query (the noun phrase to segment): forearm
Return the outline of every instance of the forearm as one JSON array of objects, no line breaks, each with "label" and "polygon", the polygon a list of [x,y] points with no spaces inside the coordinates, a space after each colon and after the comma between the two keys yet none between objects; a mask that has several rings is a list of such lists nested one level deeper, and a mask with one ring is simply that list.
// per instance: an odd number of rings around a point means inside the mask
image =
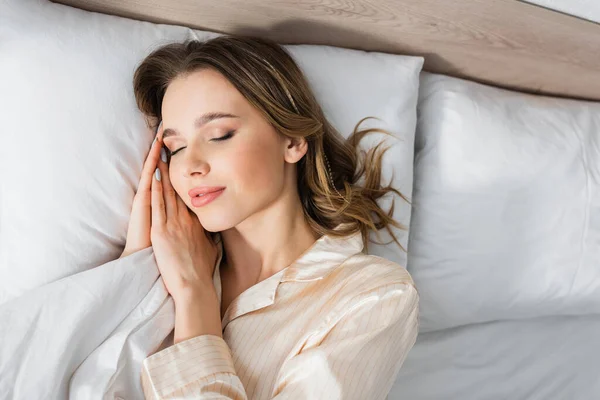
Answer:
[{"label": "forearm", "polygon": [[194,337],[208,334],[222,337],[220,310],[217,294],[213,286],[207,284],[203,289],[195,290],[183,297],[175,300],[175,321],[174,344]]}]

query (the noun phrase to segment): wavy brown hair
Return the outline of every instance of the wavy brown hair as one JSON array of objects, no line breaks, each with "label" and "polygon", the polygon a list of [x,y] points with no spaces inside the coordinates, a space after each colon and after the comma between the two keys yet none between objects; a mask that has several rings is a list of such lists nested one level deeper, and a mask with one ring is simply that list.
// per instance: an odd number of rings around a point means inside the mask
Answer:
[{"label": "wavy brown hair", "polygon": [[[365,135],[374,132],[390,133],[380,129],[358,129],[365,118],[358,122],[352,134],[346,139],[328,122],[305,77],[288,52],[277,43],[259,37],[225,35],[203,42],[195,40],[167,44],[155,50],[145,58],[135,71],[133,83],[137,107],[145,114],[148,126],[154,130],[160,120],[163,97],[169,84],[175,79],[198,70],[210,68],[224,75],[250,103],[260,111],[271,125],[281,134],[291,138],[306,138],[308,145],[307,153],[297,164],[297,185],[306,220],[315,232],[339,237],[361,232],[365,246],[364,252],[368,251],[368,232],[385,228],[396,243],[404,249],[390,228],[407,229],[404,225],[393,219],[394,201],[388,211],[384,211],[376,201],[391,191],[409,203],[405,196],[393,187],[381,185],[381,163],[384,152],[380,143],[366,152],[359,152],[358,144]],[[357,183],[363,177],[365,182]]]}]

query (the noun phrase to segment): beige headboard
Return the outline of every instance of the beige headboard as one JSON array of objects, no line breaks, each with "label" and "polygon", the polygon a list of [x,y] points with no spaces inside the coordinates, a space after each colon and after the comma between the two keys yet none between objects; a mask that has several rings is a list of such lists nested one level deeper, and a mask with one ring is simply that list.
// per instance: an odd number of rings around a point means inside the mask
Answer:
[{"label": "beige headboard", "polygon": [[580,19],[515,0],[282,0],[275,2],[260,0],[54,0],[57,2],[88,10],[154,22],[182,25],[198,29],[227,33],[244,33],[265,36],[282,43],[326,44],[356,49],[425,56],[425,70],[456,76],[522,91],[585,99],[600,100],[600,24]]}]

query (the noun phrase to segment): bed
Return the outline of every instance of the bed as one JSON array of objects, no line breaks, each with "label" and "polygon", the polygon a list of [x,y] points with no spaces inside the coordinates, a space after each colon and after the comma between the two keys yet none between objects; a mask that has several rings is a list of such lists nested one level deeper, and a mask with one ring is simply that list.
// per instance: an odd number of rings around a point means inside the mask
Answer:
[{"label": "bed", "polygon": [[[0,321],[0,399],[140,399],[139,371],[142,360],[155,350],[172,329],[173,306],[160,279],[150,248],[116,261],[124,243],[129,209],[145,153],[152,139],[134,105],[130,91],[133,67],[154,45],[191,38],[202,40],[229,32],[264,36],[285,44],[302,65],[330,118],[341,131],[350,131],[356,116],[366,112],[379,115],[403,139],[393,145],[386,172],[413,201],[396,212],[409,229],[401,235],[408,254],[377,246],[374,252],[407,267],[420,293],[420,333],[389,394],[387,399],[509,399],[526,400],[600,399],[600,26],[591,7],[586,14],[573,2],[495,0],[485,1],[350,1],[318,0],[305,2],[98,0],[0,0],[0,75],[0,107],[6,131],[0,153],[0,170],[7,172],[0,184]],[[40,192],[54,194],[41,203],[30,195],[33,181]]]}]

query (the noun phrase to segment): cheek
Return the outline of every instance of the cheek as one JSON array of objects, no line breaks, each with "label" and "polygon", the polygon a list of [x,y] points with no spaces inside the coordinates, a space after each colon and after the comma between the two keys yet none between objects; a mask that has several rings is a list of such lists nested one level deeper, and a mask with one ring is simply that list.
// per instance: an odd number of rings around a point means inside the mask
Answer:
[{"label": "cheek", "polygon": [[237,152],[235,156],[230,159],[232,164],[231,166],[235,171],[235,176],[236,188],[241,192],[255,195],[262,194],[266,194],[278,189],[281,185],[283,177],[283,158],[278,152],[276,146],[263,143],[245,144],[243,151]]},{"label": "cheek", "polygon": [[186,205],[191,205],[190,200],[187,191],[190,189],[185,186],[184,182],[176,172],[169,168],[169,179],[174,189],[178,196],[182,198],[182,199]]}]

